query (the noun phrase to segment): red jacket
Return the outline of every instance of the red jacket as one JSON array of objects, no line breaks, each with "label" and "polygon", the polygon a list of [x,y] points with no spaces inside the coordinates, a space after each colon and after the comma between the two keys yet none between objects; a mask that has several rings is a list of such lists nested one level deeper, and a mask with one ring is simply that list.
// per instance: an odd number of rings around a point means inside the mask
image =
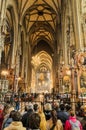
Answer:
[{"label": "red jacket", "polygon": [[[69,122],[69,120],[67,120],[65,124],[64,130],[71,130],[71,126]],[[75,117],[70,116],[69,119],[74,122],[76,122],[76,117],[74,116]],[[82,130],[82,126],[79,120],[78,119],[79,122],[80,130]]]},{"label": "red jacket", "polygon": [[4,119],[3,112],[4,111],[0,109],[0,130],[1,130],[3,121]]}]

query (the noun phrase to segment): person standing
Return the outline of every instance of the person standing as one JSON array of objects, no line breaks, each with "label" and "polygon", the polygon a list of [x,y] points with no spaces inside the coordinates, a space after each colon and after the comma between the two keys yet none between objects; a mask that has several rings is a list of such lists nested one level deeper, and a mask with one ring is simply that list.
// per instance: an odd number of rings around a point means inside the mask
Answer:
[{"label": "person standing", "polygon": [[1,129],[3,129],[9,126],[13,120],[12,118],[15,112],[15,110],[12,110],[7,118],[3,124],[3,128]]},{"label": "person standing", "polygon": [[60,121],[57,117],[57,113],[56,110],[52,110],[51,113],[51,118],[48,120],[47,121],[46,130],[63,130],[63,125],[61,121],[61,119]]},{"label": "person standing", "polygon": [[20,112],[16,111],[14,112],[16,113],[14,113],[12,118],[13,120],[9,126],[2,130],[26,130],[25,126],[24,128],[21,121],[21,116]]},{"label": "person standing", "polygon": [[34,104],[34,113],[37,113],[40,117],[41,118],[40,125],[40,129],[42,130],[46,130],[46,121],[44,113],[42,109],[42,106],[37,104]]},{"label": "person standing", "polygon": [[68,120],[69,119],[69,115],[68,114],[65,110],[65,105],[64,104],[60,104],[60,109],[61,110],[57,111],[57,118],[61,120],[63,125],[64,127],[64,125],[67,119]]},{"label": "person standing", "polygon": [[15,110],[17,110],[17,112],[20,108],[20,103],[19,99],[20,101],[19,96],[17,99],[16,97],[15,104]]},{"label": "person standing", "polygon": [[29,101],[28,108],[28,109],[26,113],[24,114],[23,115],[21,120],[24,127],[28,128],[29,130],[29,126],[30,116],[34,111],[33,110],[33,104],[30,102]]},{"label": "person standing", "polygon": [[46,103],[44,106],[44,112],[46,120],[49,120],[51,118],[51,114],[52,106],[50,103]]},{"label": "person standing", "polygon": [[33,113],[32,115],[31,113],[30,119],[28,123],[29,123],[30,130],[40,130],[40,123],[41,119],[38,113]]},{"label": "person standing", "polygon": [[4,105],[3,113],[4,115],[4,119],[2,125],[2,130],[5,128],[5,125],[10,115],[11,111],[14,111],[14,107],[8,104],[7,103],[5,107]]},{"label": "person standing", "polygon": [[73,130],[71,129],[76,127],[78,129],[83,130],[82,127],[82,126],[79,120],[75,118],[77,117],[76,116],[73,110],[71,110],[70,113],[70,117],[69,118],[65,123],[64,130]]},{"label": "person standing", "polygon": [[82,123],[83,130],[86,130],[86,112],[84,112],[84,116],[82,120],[81,121],[81,125]]}]

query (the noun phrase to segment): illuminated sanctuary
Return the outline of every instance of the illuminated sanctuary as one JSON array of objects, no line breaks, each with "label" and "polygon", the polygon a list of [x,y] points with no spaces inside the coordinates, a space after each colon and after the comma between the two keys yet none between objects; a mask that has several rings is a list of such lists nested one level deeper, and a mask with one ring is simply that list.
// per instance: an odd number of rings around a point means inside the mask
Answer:
[{"label": "illuminated sanctuary", "polygon": [[21,92],[32,93],[50,93],[54,90],[55,93],[72,93],[78,95],[82,93],[86,93],[86,0],[0,0],[0,92],[3,93],[12,92],[16,93],[18,92],[23,93]]}]

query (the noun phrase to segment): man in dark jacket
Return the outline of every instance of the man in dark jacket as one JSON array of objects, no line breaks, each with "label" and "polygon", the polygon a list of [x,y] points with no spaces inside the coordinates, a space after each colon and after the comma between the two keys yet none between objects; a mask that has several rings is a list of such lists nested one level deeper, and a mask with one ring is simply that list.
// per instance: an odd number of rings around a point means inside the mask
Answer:
[{"label": "man in dark jacket", "polygon": [[29,128],[29,124],[30,116],[33,112],[33,104],[31,103],[28,104],[28,109],[26,113],[22,116],[22,120],[21,120],[24,127]]},{"label": "man in dark jacket", "polygon": [[33,113],[32,115],[31,113],[29,124],[29,126],[31,130],[40,130],[40,124],[41,118],[38,113]]},{"label": "man in dark jacket", "polygon": [[67,119],[68,120],[69,119],[69,115],[65,112],[65,106],[66,105],[62,104],[60,106],[60,111],[57,112],[57,116],[59,120],[60,119],[62,121],[63,125],[64,127],[64,125]]}]

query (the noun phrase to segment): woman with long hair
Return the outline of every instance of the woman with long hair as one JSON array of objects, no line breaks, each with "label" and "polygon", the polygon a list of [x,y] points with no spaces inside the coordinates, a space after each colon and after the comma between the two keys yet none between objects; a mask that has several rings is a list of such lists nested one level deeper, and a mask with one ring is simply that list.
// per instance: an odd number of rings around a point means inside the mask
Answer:
[{"label": "woman with long hair", "polygon": [[49,130],[63,130],[63,125],[61,121],[62,120],[57,119],[57,114],[55,110],[52,110],[51,113],[51,117],[48,121],[47,119],[47,124],[46,129]]}]

